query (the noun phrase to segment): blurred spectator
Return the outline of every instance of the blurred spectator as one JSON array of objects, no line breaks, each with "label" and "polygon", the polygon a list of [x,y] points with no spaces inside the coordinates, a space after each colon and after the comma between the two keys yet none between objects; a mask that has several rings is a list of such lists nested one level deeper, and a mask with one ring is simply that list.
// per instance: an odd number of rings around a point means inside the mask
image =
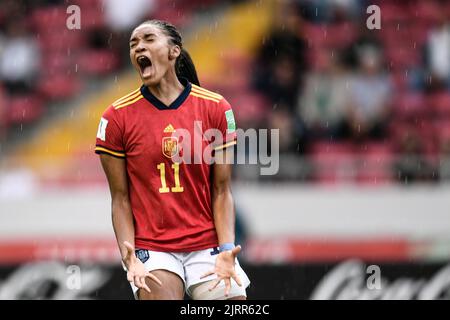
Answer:
[{"label": "blurred spectator", "polygon": [[298,89],[305,69],[305,59],[306,43],[301,34],[302,26],[302,20],[296,5],[290,4],[283,9],[282,14],[282,21],[276,28],[264,41],[262,46],[259,51],[255,66],[253,82],[255,89],[263,93],[269,98],[273,104],[284,104],[291,109],[294,107]]},{"label": "blurred spectator", "polygon": [[292,116],[288,110],[284,107],[279,107],[272,112],[268,120],[268,129],[279,129],[279,149],[280,153],[291,152],[296,150],[297,146],[296,134],[295,129],[295,122]]},{"label": "blurred spectator", "polygon": [[374,31],[367,28],[366,25],[361,25],[357,31],[357,35],[356,38],[348,47],[343,50],[343,61],[347,66],[353,70],[358,69],[359,63],[359,52],[362,48],[370,46],[381,50],[382,46]]},{"label": "blurred spectator", "polygon": [[388,123],[391,109],[391,102],[393,91],[391,80],[387,74],[383,72],[382,65],[382,52],[376,47],[369,45],[358,48],[358,57],[359,67],[349,88],[351,108],[351,124],[353,137],[357,140],[374,139],[380,139],[384,137]]},{"label": "blurred spectator", "polygon": [[6,27],[6,36],[3,42],[3,47],[0,58],[0,77],[8,91],[12,93],[28,91],[36,84],[35,78],[38,74],[40,65],[40,50],[34,38],[27,32],[24,20],[18,17],[11,18]]},{"label": "blurred spectator", "polygon": [[417,182],[423,182],[436,180],[437,177],[434,173],[434,169],[426,159],[424,155],[425,154],[423,146],[418,134],[405,134],[400,142],[399,151],[400,152],[398,160],[394,162],[394,168],[397,179],[400,183],[407,184]]},{"label": "blurred spectator", "polygon": [[122,0],[104,0],[103,3],[105,10],[105,20],[107,24],[113,31],[120,32],[128,32],[136,26],[155,9],[155,0],[127,0],[126,2]]},{"label": "blurred spectator", "polygon": [[316,57],[316,66],[315,71],[307,75],[303,92],[299,100],[297,111],[304,122],[307,129],[307,133],[308,139],[314,140],[328,138],[334,140],[348,137],[348,132],[349,100],[348,89],[350,77],[347,71],[341,62],[339,55],[327,50],[321,50]]},{"label": "blurred spectator", "polygon": [[430,31],[427,41],[426,46],[427,63],[433,79],[437,83],[433,84],[441,87],[445,86],[450,88],[450,24],[444,13],[441,14],[440,20],[435,28]]}]

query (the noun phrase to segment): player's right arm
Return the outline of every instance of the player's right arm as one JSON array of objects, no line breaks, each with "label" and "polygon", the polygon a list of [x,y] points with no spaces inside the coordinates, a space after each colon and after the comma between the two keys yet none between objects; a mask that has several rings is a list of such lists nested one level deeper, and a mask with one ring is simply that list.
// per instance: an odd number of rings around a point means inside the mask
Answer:
[{"label": "player's right arm", "polygon": [[145,277],[149,277],[161,286],[161,282],[157,277],[146,271],[142,262],[135,256],[134,237],[134,224],[131,206],[129,199],[127,178],[126,173],[125,159],[118,158],[105,154],[100,154],[101,163],[107,177],[109,185],[112,201],[112,222],[117,241],[119,246],[123,262],[127,270],[127,280],[134,283],[136,287],[145,289],[146,291],[151,292],[145,281]]},{"label": "player's right arm", "polygon": [[150,290],[145,282],[145,277],[150,277],[160,285],[159,280],[148,272],[146,272],[145,268],[141,261],[135,255],[134,238],[135,234],[134,223],[131,204],[129,199],[128,184],[126,169],[126,155],[125,148],[123,144],[123,121],[113,107],[109,107],[102,116],[98,129],[95,152],[99,154],[102,166],[108,181],[110,191],[112,200],[112,223],[120,251],[123,262],[127,270],[127,277],[128,281],[132,282],[139,288],[143,288],[150,292]]},{"label": "player's right arm", "polygon": [[112,222],[117,241],[121,252],[122,260],[126,263],[125,259],[128,254],[128,250],[124,243],[125,241],[134,247],[134,225],[132,211],[128,191],[128,186],[126,172],[125,159],[116,158],[106,154],[100,154],[100,158],[102,166],[107,178],[111,195],[112,203]]}]

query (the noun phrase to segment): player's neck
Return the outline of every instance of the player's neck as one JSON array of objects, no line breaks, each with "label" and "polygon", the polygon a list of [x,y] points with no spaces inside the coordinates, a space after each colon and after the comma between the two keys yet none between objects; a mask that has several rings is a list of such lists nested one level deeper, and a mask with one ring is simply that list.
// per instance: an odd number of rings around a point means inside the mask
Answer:
[{"label": "player's neck", "polygon": [[155,86],[148,87],[150,92],[157,98],[167,106],[177,99],[184,89],[184,87],[178,79],[176,75],[169,74],[167,77],[163,77],[159,83]]}]

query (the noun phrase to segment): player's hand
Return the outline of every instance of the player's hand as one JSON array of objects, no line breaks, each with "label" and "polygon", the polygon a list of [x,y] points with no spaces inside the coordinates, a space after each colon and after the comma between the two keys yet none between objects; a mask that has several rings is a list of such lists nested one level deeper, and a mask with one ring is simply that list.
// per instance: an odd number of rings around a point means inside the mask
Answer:
[{"label": "player's hand", "polygon": [[210,291],[216,288],[223,279],[225,286],[225,296],[228,296],[231,288],[231,278],[233,278],[239,286],[242,286],[242,282],[236,272],[235,267],[235,259],[237,255],[241,250],[241,246],[239,245],[231,250],[229,250],[219,253],[216,259],[215,268],[201,276],[201,279],[211,275],[216,274],[218,279],[215,279],[209,289]]},{"label": "player's hand", "polygon": [[152,292],[145,282],[145,278],[148,277],[154,281],[160,286],[162,286],[162,283],[156,276],[145,270],[145,266],[135,255],[135,248],[128,242],[124,240],[124,245],[127,250],[127,254],[123,260],[127,268],[127,279],[130,283],[134,283],[135,286],[141,289],[143,289],[150,293]]}]

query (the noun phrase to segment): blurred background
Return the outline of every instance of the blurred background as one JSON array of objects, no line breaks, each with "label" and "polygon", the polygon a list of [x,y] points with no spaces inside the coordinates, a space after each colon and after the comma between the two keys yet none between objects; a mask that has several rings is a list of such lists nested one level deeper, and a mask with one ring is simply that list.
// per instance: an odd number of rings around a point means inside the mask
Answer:
[{"label": "blurred background", "polygon": [[[0,5],[0,299],[133,299],[120,262],[110,218],[110,195],[100,163],[93,150],[99,117],[111,102],[135,89],[140,83],[129,62],[128,41],[131,30],[146,18],[169,20],[183,32],[185,48],[192,54],[202,85],[225,96],[233,107],[239,128],[280,129],[280,167],[276,176],[260,176],[259,165],[235,165],[233,190],[237,214],[237,241],[243,245],[241,259],[252,282],[247,294],[254,299],[450,299],[450,1],[388,0],[384,1],[346,0],[72,0],[1,0]],[[375,4],[380,7],[381,29],[368,29],[368,6]],[[80,7],[81,28],[72,30],[67,27],[71,4]],[[380,267],[381,287],[370,287],[371,265]],[[68,284],[77,271],[79,267],[81,286],[74,288]]]}]

